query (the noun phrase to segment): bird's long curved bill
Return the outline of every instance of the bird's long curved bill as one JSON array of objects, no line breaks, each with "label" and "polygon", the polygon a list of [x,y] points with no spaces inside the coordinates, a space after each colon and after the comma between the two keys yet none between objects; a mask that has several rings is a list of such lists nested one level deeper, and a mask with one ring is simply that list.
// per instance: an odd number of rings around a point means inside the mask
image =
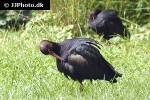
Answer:
[{"label": "bird's long curved bill", "polygon": [[66,61],[65,60],[56,54],[52,51],[48,50],[49,54],[53,56],[62,61]]}]

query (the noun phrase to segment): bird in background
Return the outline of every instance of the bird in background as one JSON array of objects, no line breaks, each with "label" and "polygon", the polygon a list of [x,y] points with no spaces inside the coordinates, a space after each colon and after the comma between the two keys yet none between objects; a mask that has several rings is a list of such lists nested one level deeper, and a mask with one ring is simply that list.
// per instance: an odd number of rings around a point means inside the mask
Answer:
[{"label": "bird in background", "polygon": [[118,34],[122,36],[124,38],[130,38],[130,34],[125,26],[123,25],[121,20],[118,15],[118,12],[114,10],[104,10],[102,11],[98,9],[95,9],[91,11],[90,14],[88,22],[88,27],[92,29],[92,30],[98,34],[103,34],[103,38],[107,40],[108,40],[114,36],[114,35]]},{"label": "bird in background", "polygon": [[116,78],[122,76],[122,74],[118,73],[110,63],[106,61],[99,51],[100,48],[99,43],[92,39],[84,38],[75,38],[73,39],[69,39],[59,43],[57,43],[47,40],[42,40],[40,43],[40,51],[45,55],[51,55],[55,57],[56,58],[57,66],[58,70],[65,75],[65,77],[70,78],[76,81],[77,80],[80,84],[80,91],[84,90],[83,89],[83,85],[82,82],[87,79],[91,80],[90,81],[99,79],[100,80],[104,80],[108,81],[112,83],[116,83],[117,82]]}]

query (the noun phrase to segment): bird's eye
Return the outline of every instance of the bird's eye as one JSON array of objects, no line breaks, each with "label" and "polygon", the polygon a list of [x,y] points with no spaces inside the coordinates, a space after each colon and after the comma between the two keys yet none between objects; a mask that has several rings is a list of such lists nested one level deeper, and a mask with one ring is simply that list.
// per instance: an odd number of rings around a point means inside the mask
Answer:
[{"label": "bird's eye", "polygon": [[94,17],[90,17],[90,20],[94,20],[96,18]]}]

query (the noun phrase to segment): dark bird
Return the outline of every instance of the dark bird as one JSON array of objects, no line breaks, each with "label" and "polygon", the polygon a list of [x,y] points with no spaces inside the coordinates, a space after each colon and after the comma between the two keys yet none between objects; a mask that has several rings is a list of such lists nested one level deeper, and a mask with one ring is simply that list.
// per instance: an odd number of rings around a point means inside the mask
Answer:
[{"label": "dark bird", "polygon": [[42,40],[40,44],[40,50],[43,54],[47,55],[51,55],[57,58],[57,67],[59,71],[63,73],[66,77],[70,76],[72,78],[70,79],[76,80],[80,82],[80,90],[82,90],[82,82],[86,79],[88,79],[92,81],[93,79],[95,80],[97,79],[109,81],[112,83],[116,83],[117,82],[116,78],[122,76],[122,74],[118,73],[109,62],[106,61],[100,53],[99,50],[100,48],[98,42],[97,42],[94,40],[86,38],[75,38],[73,39],[69,39],[64,41],[60,43],[56,43],[51,41],[46,40]]},{"label": "dark bird", "polygon": [[130,38],[130,34],[126,28],[122,23],[121,19],[118,16],[118,12],[114,10],[104,10],[102,11],[98,9],[95,9],[90,12],[90,16],[88,22],[88,27],[92,29],[92,30],[98,34],[103,34],[104,36],[102,37],[106,39],[107,40],[108,40],[114,36],[112,35],[118,34],[125,38]]}]

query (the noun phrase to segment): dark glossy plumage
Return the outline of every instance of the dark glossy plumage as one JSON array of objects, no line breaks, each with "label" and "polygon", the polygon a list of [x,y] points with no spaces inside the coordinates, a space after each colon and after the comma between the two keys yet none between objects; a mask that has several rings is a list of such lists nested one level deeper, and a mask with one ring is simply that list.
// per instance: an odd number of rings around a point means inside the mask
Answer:
[{"label": "dark glossy plumage", "polygon": [[[82,85],[82,81],[86,79],[95,80],[97,79],[110,81],[111,82],[113,83],[117,82],[116,78],[122,76],[122,74],[118,73],[112,66],[112,65],[107,62],[100,53],[98,49],[99,47],[97,42],[91,39],[83,38],[77,38],[73,39],[69,39],[64,41],[60,43],[56,43],[46,40],[41,41],[40,45],[40,49],[43,54],[50,54],[54,56],[57,58],[57,67],[60,72],[64,73],[64,75],[68,78],[69,75],[73,80],[78,80]],[[55,56],[55,54],[59,56],[61,58],[59,58]]]},{"label": "dark glossy plumage", "polygon": [[108,40],[109,39],[112,37],[114,36],[112,35],[119,34],[123,37],[129,38],[130,37],[130,33],[128,32],[126,28],[122,23],[121,19],[118,16],[118,12],[113,10],[104,10],[102,11],[98,9],[95,9],[91,11],[88,23],[89,28],[92,28],[93,31],[99,34],[104,34],[104,38]]}]

